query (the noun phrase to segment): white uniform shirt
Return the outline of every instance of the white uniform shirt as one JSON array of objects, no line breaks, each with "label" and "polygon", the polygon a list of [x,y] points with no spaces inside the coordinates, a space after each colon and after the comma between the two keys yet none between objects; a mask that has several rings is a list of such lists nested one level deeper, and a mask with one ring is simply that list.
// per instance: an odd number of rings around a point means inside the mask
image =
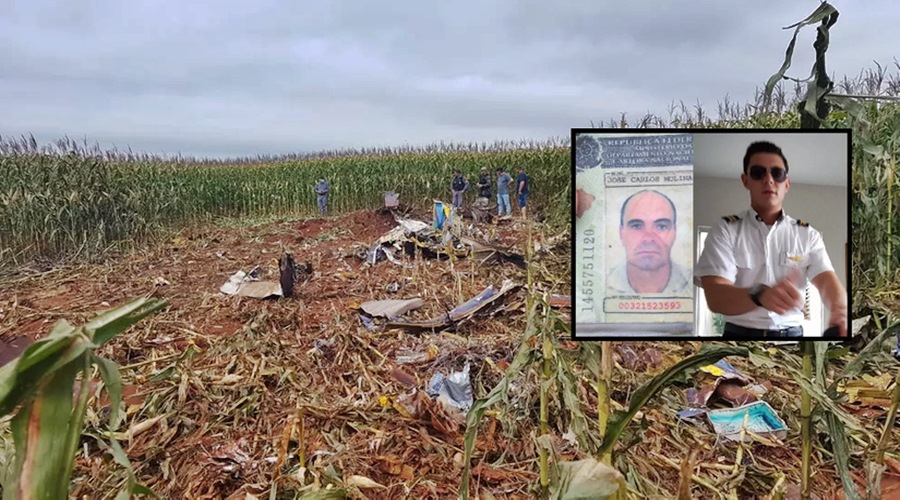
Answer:
[{"label": "white uniform shirt", "polygon": [[[720,276],[743,288],[750,288],[758,284],[773,286],[787,275],[791,268],[799,269],[801,277],[799,288],[803,292],[811,279],[823,272],[834,270],[819,232],[810,226],[787,215],[782,210],[782,216],[771,228],[750,208],[738,215],[739,219],[731,222],[723,220],[711,230],[706,239],[704,249],[694,270],[694,283],[701,287],[701,276]],[[801,325],[803,315],[801,309],[793,309],[781,315],[758,306],[749,312],[734,316],[723,315],[726,321],[748,328],[765,329],[779,329]]]}]

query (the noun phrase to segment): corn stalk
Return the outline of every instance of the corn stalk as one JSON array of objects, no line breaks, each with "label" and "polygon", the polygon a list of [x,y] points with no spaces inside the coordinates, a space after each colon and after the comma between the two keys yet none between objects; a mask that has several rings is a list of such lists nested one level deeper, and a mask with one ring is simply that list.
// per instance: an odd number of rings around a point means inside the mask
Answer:
[{"label": "corn stalk", "polygon": [[[57,322],[49,334],[28,347],[17,359],[0,368],[0,414],[8,415],[21,405],[11,422],[15,453],[13,466],[3,483],[3,499],[68,498],[68,491],[88,400],[92,365],[97,365],[111,402],[109,422],[110,432],[114,431],[120,421],[121,383],[115,363],[95,356],[94,350],[141,319],[163,308],[167,302],[142,298],[100,315],[77,329],[64,320]],[[115,460],[126,467],[129,479],[123,495],[135,493],[153,494],[149,489],[137,483],[124,454],[113,439],[112,452]],[[77,400],[73,404],[73,388],[80,374],[81,378]]]}]

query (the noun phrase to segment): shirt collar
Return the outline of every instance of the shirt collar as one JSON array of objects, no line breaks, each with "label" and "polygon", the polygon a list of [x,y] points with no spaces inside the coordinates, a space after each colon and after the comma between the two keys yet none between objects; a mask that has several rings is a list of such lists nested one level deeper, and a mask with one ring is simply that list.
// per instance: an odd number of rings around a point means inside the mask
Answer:
[{"label": "shirt collar", "polygon": [[[748,216],[753,216],[754,219],[760,222],[764,222],[764,219],[752,208],[748,210]],[[783,209],[781,209],[779,215],[778,219],[776,219],[776,222],[784,221],[787,216]]]}]

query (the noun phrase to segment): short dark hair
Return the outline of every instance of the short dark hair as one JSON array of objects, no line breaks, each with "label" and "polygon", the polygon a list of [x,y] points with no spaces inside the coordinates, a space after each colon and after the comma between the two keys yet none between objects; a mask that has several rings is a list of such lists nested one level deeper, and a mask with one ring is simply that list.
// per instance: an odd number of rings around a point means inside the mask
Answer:
[{"label": "short dark hair", "polygon": [[743,161],[743,173],[746,174],[750,165],[749,164],[751,158],[754,154],[761,153],[767,153],[776,154],[780,156],[784,163],[785,171],[789,173],[789,167],[788,162],[782,151],[782,149],[773,143],[766,141],[758,141],[750,144],[747,149]]},{"label": "short dark hair", "polygon": [[624,227],[624,211],[632,198],[640,194],[647,193],[654,193],[658,195],[663,197],[670,205],[672,209],[673,213],[673,219],[672,223],[675,224],[677,220],[677,211],[674,204],[669,197],[662,193],[658,191],[654,190],[643,190],[633,194],[626,199],[621,208],[620,217],[620,227]]}]

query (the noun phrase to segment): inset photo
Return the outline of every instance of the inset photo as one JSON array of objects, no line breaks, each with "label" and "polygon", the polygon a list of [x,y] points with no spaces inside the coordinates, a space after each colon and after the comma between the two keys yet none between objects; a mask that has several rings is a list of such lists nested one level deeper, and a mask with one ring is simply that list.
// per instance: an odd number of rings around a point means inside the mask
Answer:
[{"label": "inset photo", "polygon": [[849,130],[800,131],[796,130],[572,129],[575,200],[573,339],[746,340],[834,339],[848,338],[849,275],[847,267],[849,244]]}]

